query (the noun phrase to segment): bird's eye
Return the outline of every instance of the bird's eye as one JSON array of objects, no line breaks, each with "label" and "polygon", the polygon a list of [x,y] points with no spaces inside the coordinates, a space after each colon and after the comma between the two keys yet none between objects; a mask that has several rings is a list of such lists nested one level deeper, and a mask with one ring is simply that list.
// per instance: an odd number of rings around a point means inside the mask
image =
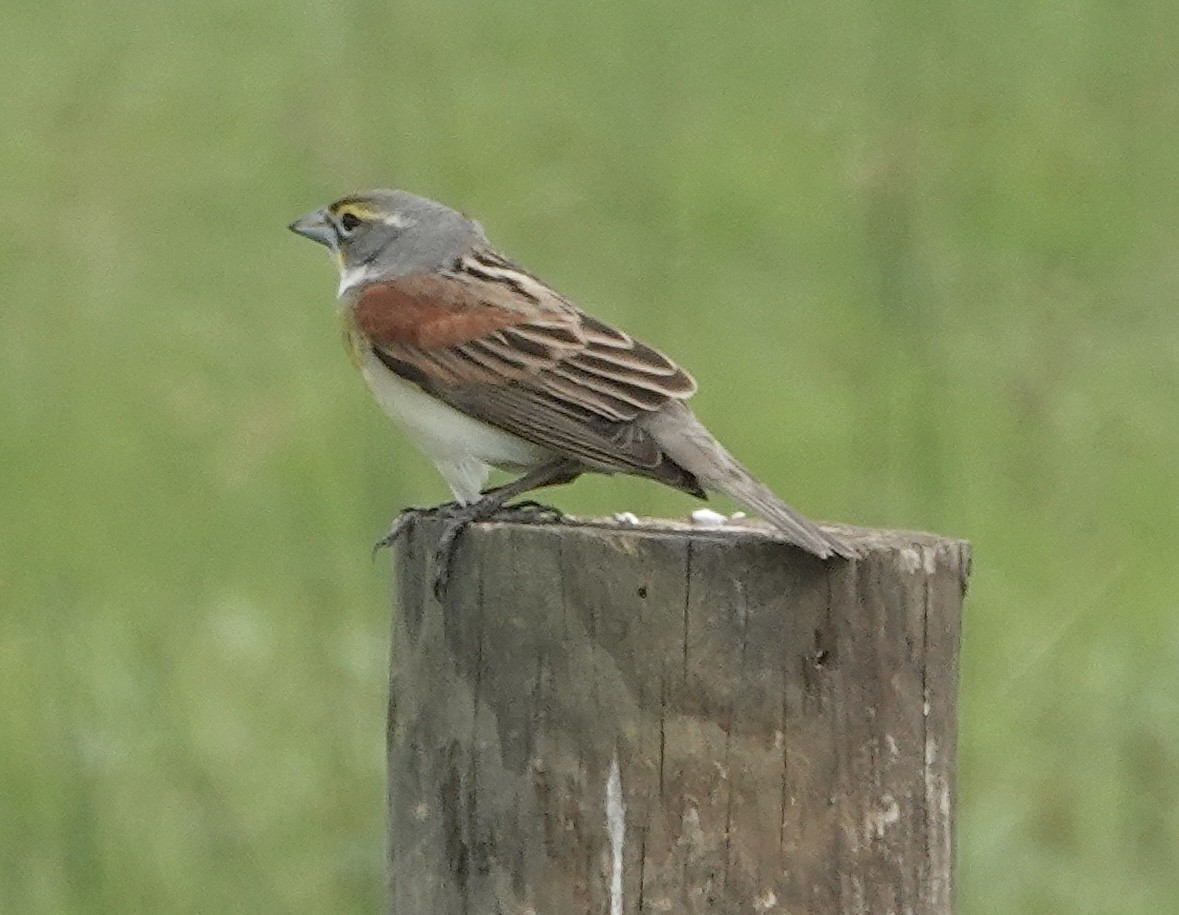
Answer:
[{"label": "bird's eye", "polygon": [[357,228],[361,223],[360,218],[351,212],[345,212],[340,218],[340,222],[343,229],[347,231],[351,231]]}]

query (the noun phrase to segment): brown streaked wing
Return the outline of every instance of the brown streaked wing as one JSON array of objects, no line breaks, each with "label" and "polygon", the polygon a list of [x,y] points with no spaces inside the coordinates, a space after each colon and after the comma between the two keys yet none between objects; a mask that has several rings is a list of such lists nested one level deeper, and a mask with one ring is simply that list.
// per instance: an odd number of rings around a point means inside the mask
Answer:
[{"label": "brown streaked wing", "polygon": [[[523,308],[492,286],[462,281],[441,274],[411,274],[392,281],[371,284],[364,288],[353,307],[354,319],[359,330],[374,343],[384,346],[410,345],[430,349],[459,345],[538,316],[532,307]],[[583,338],[576,331],[576,321],[561,315],[547,315],[536,325],[550,329],[550,339],[558,346],[581,347]]]},{"label": "brown streaked wing", "polygon": [[666,459],[651,437],[633,424],[635,418],[695,392],[693,379],[665,356],[584,313],[526,272],[503,274],[513,269],[505,259],[486,260],[482,269],[463,270],[464,258],[454,273],[415,275],[369,286],[355,304],[355,323],[386,367],[454,407],[523,438],[581,460],[598,469],[639,472],[692,492],[699,492],[695,480]]}]

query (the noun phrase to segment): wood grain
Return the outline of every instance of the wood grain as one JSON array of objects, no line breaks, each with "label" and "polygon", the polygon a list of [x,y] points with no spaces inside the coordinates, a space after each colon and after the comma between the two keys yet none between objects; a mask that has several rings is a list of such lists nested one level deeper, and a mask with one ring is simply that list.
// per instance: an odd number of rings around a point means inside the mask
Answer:
[{"label": "wood grain", "polygon": [[924,534],[881,531],[844,533],[866,553],[858,562],[821,562],[757,528],[704,531],[671,524],[481,524],[464,533],[445,607],[430,594],[431,558],[441,528],[427,519],[415,525],[397,549],[388,743],[391,911],[440,915],[611,913],[901,913],[945,915],[951,911],[954,855],[953,817],[959,625],[970,557],[968,544]]}]

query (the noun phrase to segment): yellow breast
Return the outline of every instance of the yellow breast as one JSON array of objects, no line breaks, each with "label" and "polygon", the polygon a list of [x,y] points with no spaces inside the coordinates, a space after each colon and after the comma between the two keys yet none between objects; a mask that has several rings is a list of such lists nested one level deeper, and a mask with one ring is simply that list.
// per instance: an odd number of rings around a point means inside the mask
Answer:
[{"label": "yellow breast", "polygon": [[353,308],[349,305],[343,305],[336,311],[341,323],[341,333],[345,349],[353,366],[358,369],[361,367],[367,347],[363,337],[355,323]]}]

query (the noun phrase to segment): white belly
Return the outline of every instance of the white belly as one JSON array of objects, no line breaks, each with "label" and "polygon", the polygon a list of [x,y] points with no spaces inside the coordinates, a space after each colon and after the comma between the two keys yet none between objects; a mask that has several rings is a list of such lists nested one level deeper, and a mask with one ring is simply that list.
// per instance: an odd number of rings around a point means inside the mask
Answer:
[{"label": "white belly", "polygon": [[471,417],[447,405],[400,378],[386,367],[369,351],[362,355],[361,370],[370,389],[385,412],[397,422],[435,465],[459,501],[469,502],[477,498],[487,481],[491,467],[513,470],[524,470],[539,465],[552,456],[549,451]]}]

